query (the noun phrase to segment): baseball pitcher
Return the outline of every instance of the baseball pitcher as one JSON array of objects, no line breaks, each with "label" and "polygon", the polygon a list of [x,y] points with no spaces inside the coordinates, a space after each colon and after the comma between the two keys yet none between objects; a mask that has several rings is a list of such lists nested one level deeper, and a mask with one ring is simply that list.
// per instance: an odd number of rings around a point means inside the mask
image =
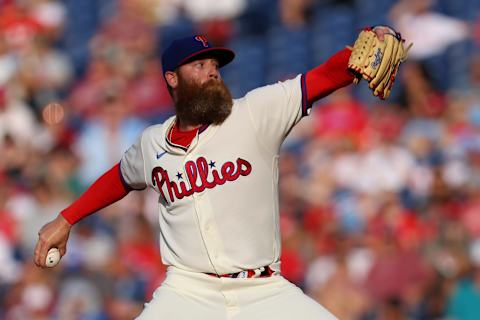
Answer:
[{"label": "baseball pitcher", "polygon": [[131,191],[152,188],[159,194],[160,244],[163,262],[168,267],[167,276],[137,319],[208,320],[299,320],[336,319],[332,314],[283,277],[281,272],[278,194],[278,161],[281,144],[290,131],[303,117],[308,115],[314,102],[336,90],[364,78],[368,82],[373,93],[383,99],[388,97],[399,65],[407,56],[400,35],[386,26],[363,30],[353,48],[342,49],[321,65],[292,79],[252,90],[242,98],[233,100],[221,77],[220,68],[234,60],[234,53],[227,48],[213,47],[204,36],[194,36],[175,40],[162,54],[164,76],[175,105],[176,115],[162,123],[147,128],[116,165],[102,176],[76,201],[40,230],[34,258],[36,266],[45,267],[48,249],[58,248],[61,256],[65,255],[70,230],[77,221],[121,199]]}]

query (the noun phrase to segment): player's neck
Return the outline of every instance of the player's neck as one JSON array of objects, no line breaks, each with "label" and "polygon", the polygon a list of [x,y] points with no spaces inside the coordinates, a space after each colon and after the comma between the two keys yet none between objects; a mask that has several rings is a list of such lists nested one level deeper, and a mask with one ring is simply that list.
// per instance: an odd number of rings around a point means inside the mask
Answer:
[{"label": "player's neck", "polygon": [[201,124],[197,125],[192,125],[185,123],[183,123],[177,120],[176,125],[179,130],[179,131],[184,132],[191,131],[197,129],[202,126]]}]

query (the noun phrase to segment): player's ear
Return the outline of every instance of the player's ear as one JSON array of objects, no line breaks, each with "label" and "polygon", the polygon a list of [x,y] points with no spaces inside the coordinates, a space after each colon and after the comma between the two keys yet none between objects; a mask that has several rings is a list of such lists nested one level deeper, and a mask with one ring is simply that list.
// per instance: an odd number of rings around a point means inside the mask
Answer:
[{"label": "player's ear", "polygon": [[165,74],[165,78],[167,83],[171,88],[175,89],[178,85],[178,76],[176,72],[168,71]]}]

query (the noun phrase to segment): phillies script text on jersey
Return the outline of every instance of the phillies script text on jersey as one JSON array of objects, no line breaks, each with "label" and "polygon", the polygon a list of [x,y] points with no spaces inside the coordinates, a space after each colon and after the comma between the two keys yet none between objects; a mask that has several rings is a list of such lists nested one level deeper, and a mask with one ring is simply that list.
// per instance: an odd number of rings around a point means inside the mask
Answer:
[{"label": "phillies script text on jersey", "polygon": [[[171,181],[168,172],[161,167],[155,167],[152,171],[152,182],[154,186],[157,186],[164,200],[168,201],[164,193],[163,186],[165,184],[168,191],[170,202],[175,202],[174,198],[181,199],[194,193],[202,192],[206,188],[211,189],[219,185],[223,185],[227,181],[235,181],[241,176],[246,176],[250,174],[252,170],[251,164],[246,159],[238,158],[235,163],[230,161],[224,163],[220,170],[215,169],[213,165],[209,165],[207,161],[204,157],[200,157],[195,161],[189,161],[185,163],[185,171],[187,175],[189,186],[183,181],[179,181],[178,186],[175,181]],[[196,185],[197,177],[200,177],[200,185]],[[211,182],[207,179],[211,170]]]}]

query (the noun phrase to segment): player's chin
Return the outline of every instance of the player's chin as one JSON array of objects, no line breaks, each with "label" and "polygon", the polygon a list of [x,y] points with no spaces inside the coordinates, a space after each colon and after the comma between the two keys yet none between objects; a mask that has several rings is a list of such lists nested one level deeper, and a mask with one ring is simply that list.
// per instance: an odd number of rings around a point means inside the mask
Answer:
[{"label": "player's chin", "polygon": [[214,82],[208,82],[203,91],[203,95],[205,99],[205,106],[208,108],[212,108],[205,115],[208,119],[207,123],[211,123],[217,125],[223,123],[227,119],[230,114],[232,110],[233,105],[233,101],[231,93],[222,81],[216,81]]},{"label": "player's chin", "polygon": [[220,125],[221,124],[227,119],[230,114],[232,109],[232,104],[228,105],[221,106],[214,116],[212,116],[209,122],[212,124],[216,125]]},{"label": "player's chin", "polygon": [[202,108],[197,115],[197,124],[208,124],[219,125],[223,123],[227,119],[231,112],[233,103],[232,104],[232,100],[226,100],[219,98],[218,100],[212,99],[205,101],[205,108]]}]

